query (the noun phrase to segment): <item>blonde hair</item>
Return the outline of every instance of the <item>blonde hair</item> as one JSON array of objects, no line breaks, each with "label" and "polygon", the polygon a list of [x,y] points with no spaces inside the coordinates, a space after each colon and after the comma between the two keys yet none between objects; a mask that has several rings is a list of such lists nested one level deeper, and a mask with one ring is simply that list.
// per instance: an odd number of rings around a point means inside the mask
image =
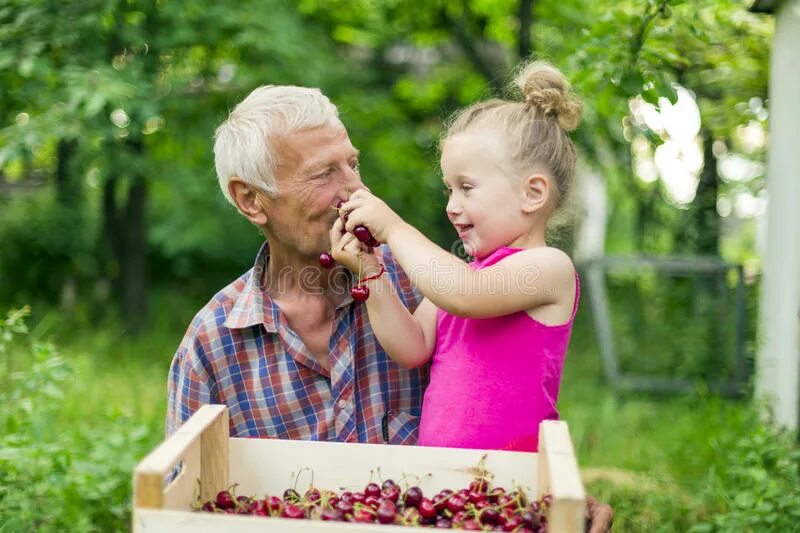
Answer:
[{"label": "blonde hair", "polygon": [[476,126],[495,126],[505,133],[512,161],[520,171],[527,172],[534,170],[547,173],[555,183],[555,209],[562,207],[569,197],[574,179],[576,159],[576,149],[568,134],[579,125],[582,104],[572,91],[569,83],[559,70],[544,61],[534,61],[520,67],[510,88],[517,96],[515,100],[492,99],[474,104],[458,112],[450,122],[442,139],[442,144],[450,137]]},{"label": "blonde hair", "polygon": [[215,165],[220,187],[228,202],[234,203],[228,191],[228,181],[234,176],[274,196],[277,192],[275,173],[278,163],[278,155],[272,145],[272,140],[277,136],[296,130],[331,124],[340,124],[337,109],[319,89],[293,86],[276,86],[268,85],[256,88],[230,112],[229,116],[216,130],[214,147]]}]

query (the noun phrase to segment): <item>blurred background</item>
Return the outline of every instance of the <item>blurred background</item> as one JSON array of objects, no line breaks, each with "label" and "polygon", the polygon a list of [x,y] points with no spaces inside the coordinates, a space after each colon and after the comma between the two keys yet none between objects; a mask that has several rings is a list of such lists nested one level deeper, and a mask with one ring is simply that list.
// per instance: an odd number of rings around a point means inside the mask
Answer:
[{"label": "blurred background", "polygon": [[457,237],[444,215],[437,144],[444,118],[459,107],[502,92],[517,62],[531,56],[551,61],[564,72],[585,104],[582,124],[574,136],[581,155],[573,221],[552,234],[553,242],[571,252],[582,274],[582,299],[562,385],[561,414],[569,423],[589,493],[615,506],[617,531],[799,531],[798,452],[792,436],[762,422],[751,402],[765,210],[765,162],[769,113],[768,78],[773,18],[751,12],[745,0],[321,0],[159,1],[155,0],[15,1],[0,1],[0,311],[9,312],[0,329],[0,531],[112,531],[129,529],[132,468],[163,436],[167,372],[171,358],[195,312],[217,291],[251,266],[262,238],[224,199],[218,188],[211,150],[214,130],[236,103],[262,83],[317,86],[337,104],[355,146],[361,150],[364,182],[409,221],[447,249],[457,250]]}]

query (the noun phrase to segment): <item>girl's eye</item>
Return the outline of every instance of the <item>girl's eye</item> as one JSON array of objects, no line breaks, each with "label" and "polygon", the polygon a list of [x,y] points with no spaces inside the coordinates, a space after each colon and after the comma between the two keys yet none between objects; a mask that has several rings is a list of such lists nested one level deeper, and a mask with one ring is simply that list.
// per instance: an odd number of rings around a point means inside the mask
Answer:
[{"label": "girl's eye", "polygon": [[452,194],[452,189],[448,188],[443,188],[442,190],[442,194],[445,196],[451,196]]},{"label": "girl's eye", "polygon": [[462,191],[467,192],[473,189],[473,187],[465,184],[460,187]]},{"label": "girl's eye", "polygon": [[351,163],[350,165],[353,171],[358,174],[360,170],[360,162],[357,160],[356,160],[352,162]]}]

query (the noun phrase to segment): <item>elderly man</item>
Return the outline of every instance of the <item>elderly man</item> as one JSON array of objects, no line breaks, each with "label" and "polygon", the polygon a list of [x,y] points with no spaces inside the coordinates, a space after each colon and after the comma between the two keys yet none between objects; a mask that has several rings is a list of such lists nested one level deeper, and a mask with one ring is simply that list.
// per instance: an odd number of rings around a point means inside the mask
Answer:
[{"label": "elderly man", "polygon": [[[333,104],[317,89],[285,86],[267,86],[256,89],[241,102],[217,130],[214,149],[217,174],[223,195],[267,237],[251,269],[215,295],[195,316],[172,361],[168,389],[167,432],[171,433],[205,403],[227,404],[230,412],[230,436],[402,444],[415,444],[423,392],[427,382],[427,367],[405,370],[391,360],[376,341],[364,306],[351,298],[352,275],[345,268],[322,269],[319,264],[320,253],[330,249],[329,231],[339,212],[333,208],[350,193],[362,187],[357,154]],[[421,299],[385,247],[375,250],[405,305],[414,310]],[[610,509],[592,504],[589,508],[598,532],[610,526]]]}]

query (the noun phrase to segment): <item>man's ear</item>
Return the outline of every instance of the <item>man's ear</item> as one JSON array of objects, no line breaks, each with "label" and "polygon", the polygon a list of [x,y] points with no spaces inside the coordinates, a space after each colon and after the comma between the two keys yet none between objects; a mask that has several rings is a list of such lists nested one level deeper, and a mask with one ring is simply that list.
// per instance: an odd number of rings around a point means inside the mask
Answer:
[{"label": "man's ear", "polygon": [[541,174],[532,174],[523,179],[523,202],[522,206],[525,213],[533,213],[542,209],[547,203],[550,193],[551,184],[549,178]]},{"label": "man's ear", "polygon": [[230,195],[238,209],[250,222],[259,227],[266,225],[267,221],[267,215],[265,211],[265,207],[262,200],[263,196],[258,194],[257,189],[246,183],[237,177],[231,177],[228,182],[228,190]]}]

